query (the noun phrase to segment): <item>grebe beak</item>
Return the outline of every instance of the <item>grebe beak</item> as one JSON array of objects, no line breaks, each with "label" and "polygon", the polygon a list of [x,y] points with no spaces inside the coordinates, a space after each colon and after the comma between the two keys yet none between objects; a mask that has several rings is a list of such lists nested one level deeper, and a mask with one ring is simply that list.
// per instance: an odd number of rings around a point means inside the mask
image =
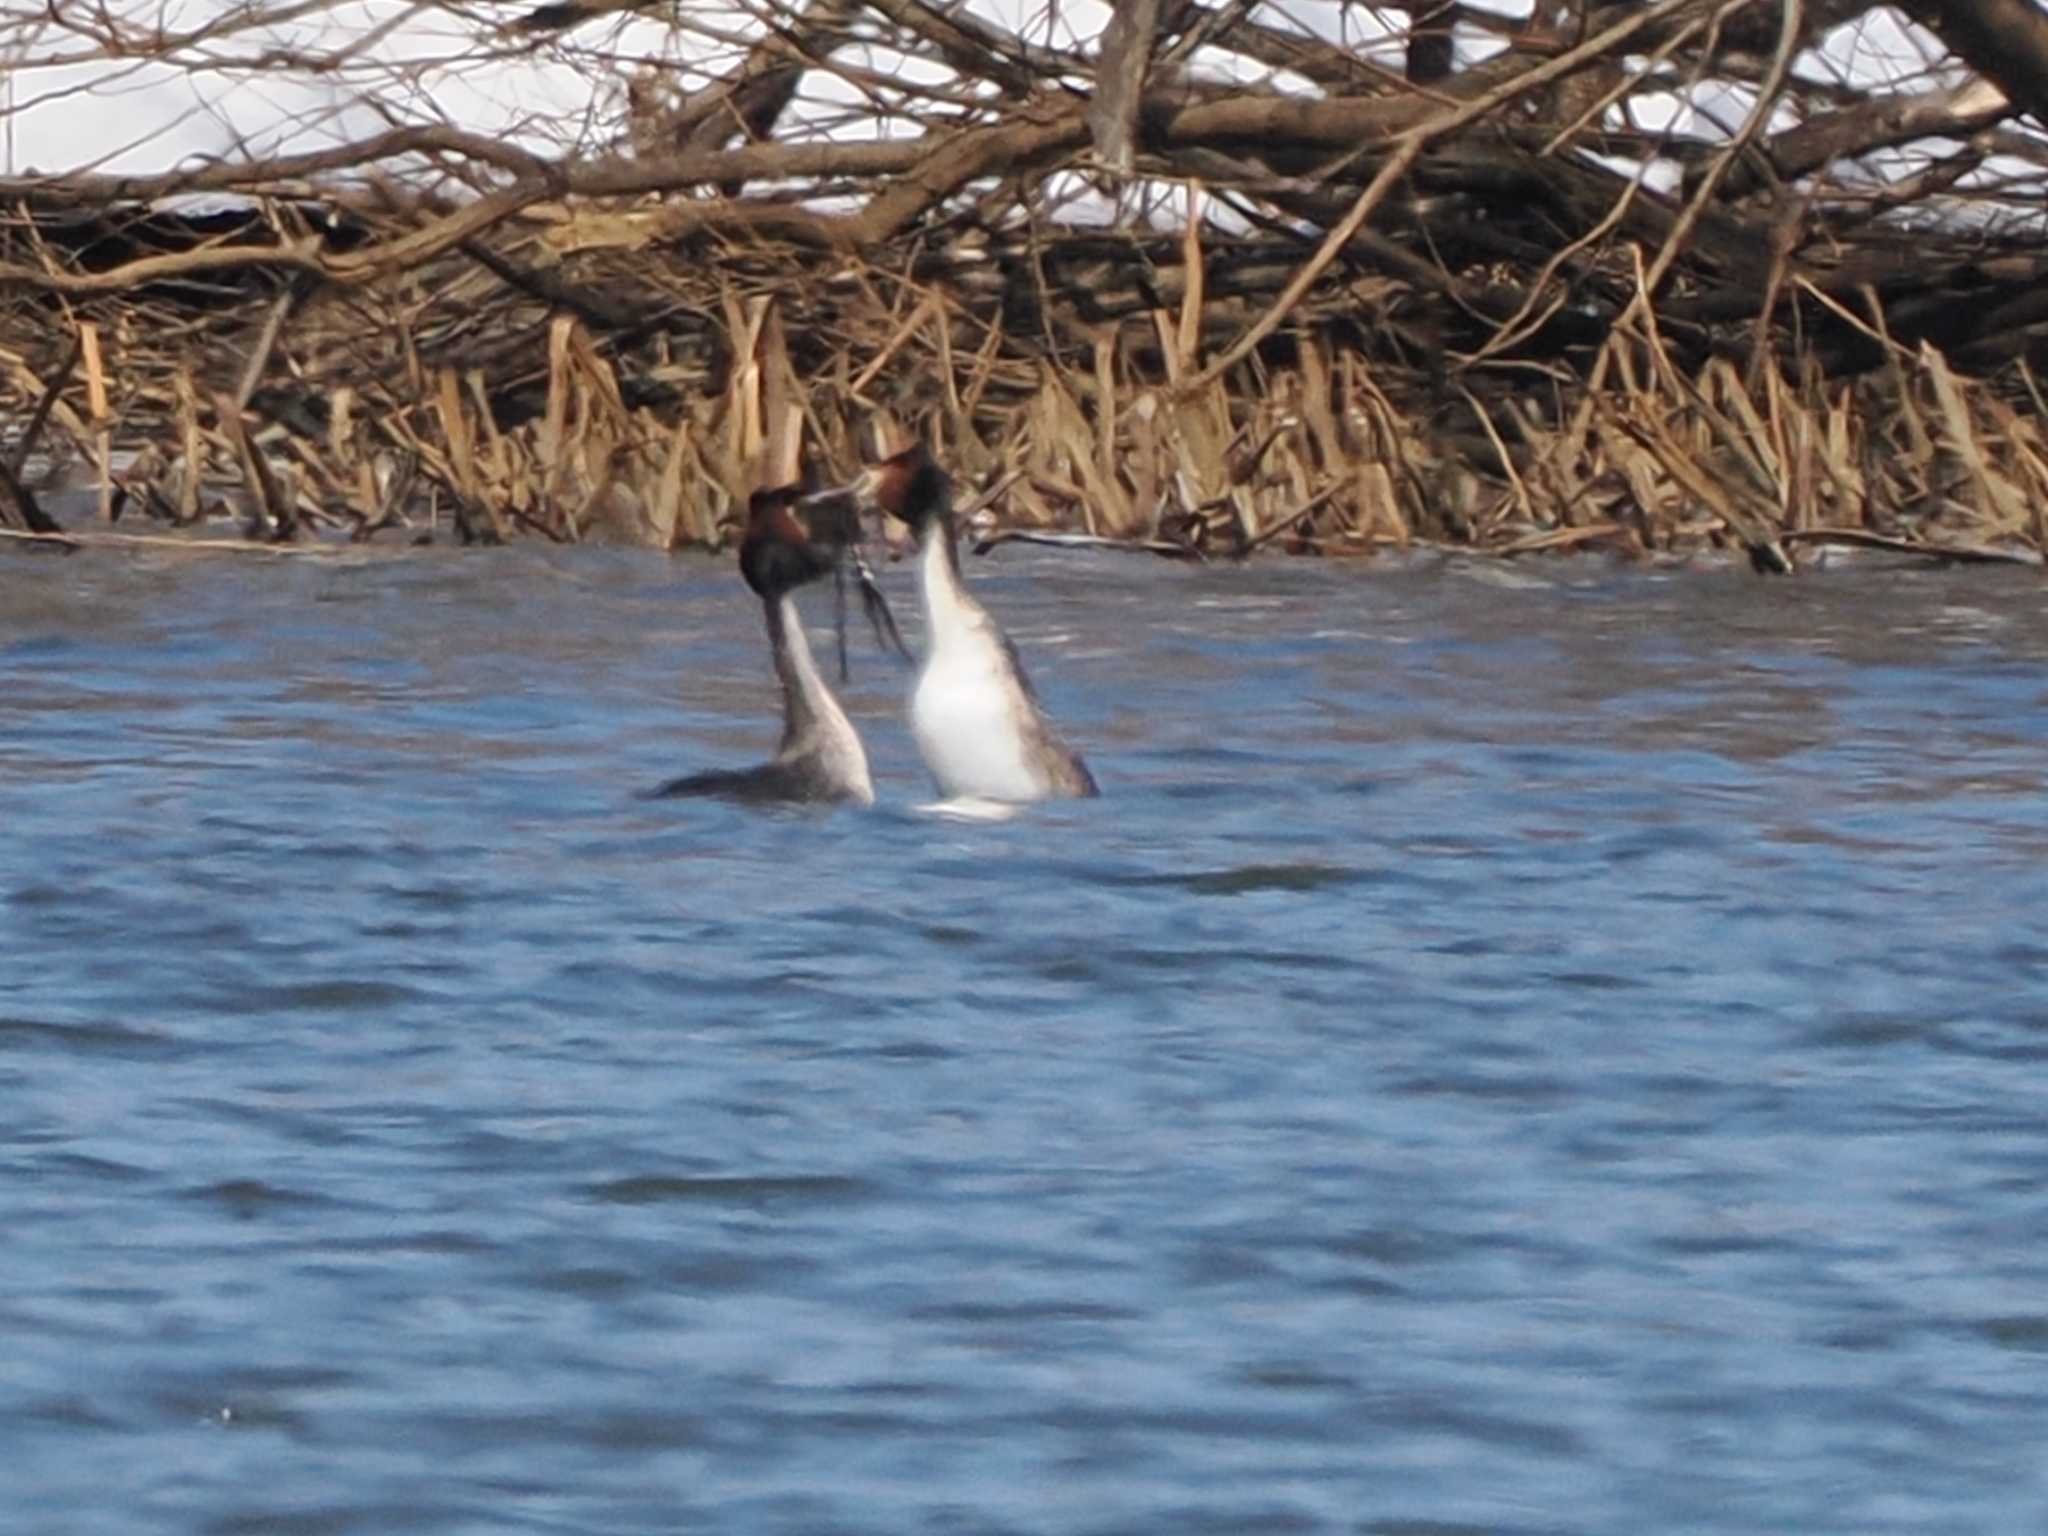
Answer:
[{"label": "grebe beak", "polygon": [[864,542],[866,530],[860,525],[864,516],[872,516],[883,545],[892,560],[899,558],[916,544],[907,526],[881,509],[878,497],[883,481],[884,468],[879,466],[867,469],[849,483],[803,496],[795,503],[813,531],[813,537],[833,537],[844,544],[857,545]]},{"label": "grebe beak", "polygon": [[[831,548],[835,556],[835,584],[843,605],[845,578],[849,564],[857,581],[865,613],[881,647],[910,660],[911,655],[862,549],[865,534],[861,513],[871,503],[873,470],[846,485],[825,489],[796,498],[792,507],[814,545]],[[842,621],[842,676],[845,670]]]},{"label": "grebe beak", "polygon": [[809,511],[841,507],[857,504],[856,488],[860,482],[856,481],[844,485],[822,489],[800,495],[795,500],[795,505],[799,510]]},{"label": "grebe beak", "polygon": [[864,512],[875,508],[875,494],[879,487],[879,471],[870,468],[846,484],[817,491],[798,498],[796,506],[805,511],[828,511]]},{"label": "grebe beak", "polygon": [[840,547],[858,543],[862,536],[859,504],[850,487],[837,487],[797,497],[792,503],[792,511],[808,539],[817,544]]}]

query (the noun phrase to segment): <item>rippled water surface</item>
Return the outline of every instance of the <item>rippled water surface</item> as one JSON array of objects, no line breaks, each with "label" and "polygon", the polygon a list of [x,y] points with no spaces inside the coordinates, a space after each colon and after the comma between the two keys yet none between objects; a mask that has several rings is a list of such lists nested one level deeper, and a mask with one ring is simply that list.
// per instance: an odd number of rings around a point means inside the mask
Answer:
[{"label": "rippled water surface", "polygon": [[670,774],[758,759],[775,737],[758,616],[727,565],[622,553],[518,551],[321,560],[9,556],[0,568],[0,1456],[12,1529],[41,1533],[842,1532],[1876,1533],[2039,1530],[2048,1506],[2048,793],[2048,612],[2033,576],[1857,570],[1790,582],[1574,565],[1204,570],[1008,550],[971,568],[1107,793],[994,826],[934,820],[900,714],[904,680],[857,637],[849,705],[869,739],[883,805],[819,818],[634,798]]}]

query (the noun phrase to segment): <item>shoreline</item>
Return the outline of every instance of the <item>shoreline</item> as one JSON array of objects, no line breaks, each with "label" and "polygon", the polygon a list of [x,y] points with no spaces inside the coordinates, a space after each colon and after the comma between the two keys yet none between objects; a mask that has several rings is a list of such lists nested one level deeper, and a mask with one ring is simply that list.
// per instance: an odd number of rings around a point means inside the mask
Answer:
[{"label": "shoreline", "polygon": [[[964,554],[987,559],[1009,545],[1087,557],[1139,558],[1219,568],[1303,561],[1382,569],[1404,557],[1511,564],[1543,557],[1598,557],[1613,566],[1646,570],[1750,571],[1760,575],[1818,574],[1837,569],[1992,566],[2042,570],[2048,562],[2032,547],[1946,544],[1889,537],[1855,529],[1800,529],[1777,540],[1789,553],[1786,567],[1762,564],[1745,552],[1707,545],[1685,550],[1647,550],[1616,535],[1627,531],[1611,526],[1544,533],[1492,548],[1417,538],[1331,552],[1306,553],[1283,546],[1216,555],[1165,544],[1032,529],[997,528],[964,540]],[[351,539],[332,530],[283,541],[223,533],[240,522],[227,519],[183,530],[141,532],[85,522],[42,532],[0,527],[0,547],[77,554],[99,550],[207,556],[400,558],[428,551],[474,553],[486,548],[594,548],[721,560],[729,550],[702,544],[660,551],[625,539],[598,537],[570,544],[534,539],[469,543],[415,529],[410,540]]]}]

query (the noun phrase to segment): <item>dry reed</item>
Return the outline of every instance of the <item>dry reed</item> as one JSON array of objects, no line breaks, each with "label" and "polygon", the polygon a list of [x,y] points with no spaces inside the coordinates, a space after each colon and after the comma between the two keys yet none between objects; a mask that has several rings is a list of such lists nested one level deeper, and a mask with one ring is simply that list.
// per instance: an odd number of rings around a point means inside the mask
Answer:
[{"label": "dry reed", "polygon": [[[1639,557],[1739,549],[1762,569],[1789,570],[1802,546],[1831,541],[1968,558],[2040,561],[2048,460],[2035,373],[2043,261],[2025,240],[1922,221],[1913,253],[1832,165],[1902,141],[1901,118],[1849,107],[1776,128],[1766,108],[1804,88],[1787,69],[1804,36],[1837,9],[1781,7],[1768,27],[1740,0],[1580,4],[1577,29],[1515,31],[1504,54],[1450,73],[1446,39],[1417,24],[1405,81],[1341,49],[1199,5],[1132,10],[1104,51],[1092,110],[1062,84],[1078,63],[919,4],[807,0],[714,91],[628,125],[631,150],[553,163],[443,127],[406,128],[314,158],[328,168],[428,153],[469,169],[465,196],[312,195],[308,156],[123,184],[87,175],[20,185],[0,222],[0,420],[17,425],[0,480],[0,523],[48,533],[27,460],[68,464],[98,490],[100,523],[137,515],[180,528],[231,515],[255,542],[618,539],[668,549],[729,541],[752,486],[799,461],[843,475],[879,433],[926,439],[964,482],[985,539],[1052,534],[1198,558],[1281,551],[1347,556],[1423,543],[1510,555],[1597,548]],[[990,86],[988,98],[932,96],[925,139],[877,144],[775,141],[776,116],[860,18]],[[1756,108],[1726,143],[1694,146],[1680,193],[1661,198],[1598,157],[1645,150],[1603,126],[1638,85],[1622,63],[1640,54],[1658,65],[1748,73]],[[1083,229],[1048,211],[1050,179],[1081,174],[1178,186],[1172,215]],[[1226,31],[1239,49],[1316,80],[1321,97],[1211,89],[1183,68],[1187,50]],[[2013,107],[1984,85],[1904,97],[1913,133],[1992,133]],[[179,217],[148,196],[203,185],[257,196],[248,212]],[[846,215],[792,200],[786,186],[808,176],[863,197]],[[1811,181],[1798,208],[1754,167],[1762,155]],[[573,4],[527,17],[535,34],[582,24]],[[1739,31],[1750,54],[1713,52]]]},{"label": "dry reed", "polygon": [[[45,453],[73,459],[100,489],[103,521],[130,506],[176,526],[231,512],[271,542],[326,528],[357,538],[614,539],[665,547],[716,546],[736,529],[749,487],[806,441],[824,473],[850,471],[879,417],[929,441],[975,487],[1004,486],[979,518],[984,535],[1057,530],[1164,552],[1238,556],[1267,548],[1350,556],[1421,541],[1514,555],[1595,546],[1636,554],[1842,542],[2038,559],[2048,457],[2024,362],[1993,382],[1962,377],[1930,343],[1908,350],[1867,325],[1885,366],[1844,380],[1796,364],[1745,371],[1721,355],[1691,367],[1675,356],[1650,312],[1606,339],[1604,387],[1545,372],[1520,392],[1444,380],[1362,349],[1326,303],[1229,373],[1208,368],[1200,224],[1188,225],[1175,302],[1124,320],[1096,322],[1064,356],[1021,347],[949,287],[853,256],[825,274],[749,250],[751,271],[687,272],[613,251],[562,263],[615,292],[631,267],[646,308],[692,309],[700,319],[687,353],[666,337],[629,353],[577,316],[513,292],[479,293],[472,269],[418,275],[391,290],[315,295],[276,342],[270,381],[244,410],[215,381],[247,356],[226,316],[166,330],[161,311],[52,325],[38,348],[0,344],[0,409],[49,421]],[[437,338],[459,306],[522,345],[486,350]],[[82,368],[43,375],[36,358],[62,349],[82,356]]]}]

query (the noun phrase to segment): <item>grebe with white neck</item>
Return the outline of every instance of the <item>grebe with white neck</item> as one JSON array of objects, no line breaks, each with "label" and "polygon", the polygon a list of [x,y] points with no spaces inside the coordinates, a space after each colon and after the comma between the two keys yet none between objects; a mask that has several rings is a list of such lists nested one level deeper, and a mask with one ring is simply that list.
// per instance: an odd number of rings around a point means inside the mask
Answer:
[{"label": "grebe with white neck", "polygon": [[654,792],[654,797],[712,796],[756,803],[796,802],[873,804],[875,797],[865,752],[859,736],[815,663],[793,594],[797,588],[837,571],[844,544],[806,525],[795,510],[803,492],[793,485],[758,491],[750,498],[747,531],[739,551],[742,576],[762,601],[772,657],[783,700],[783,732],[777,752],[767,763],[736,770],[714,770],[678,778]]},{"label": "grebe with white neck", "polygon": [[909,711],[914,737],[942,795],[953,801],[1005,804],[1098,795],[1097,784],[1080,755],[1066,744],[1040,704],[1013,644],[964,584],[958,558],[949,479],[922,446],[914,446],[869,469],[852,487],[860,503],[905,521],[916,533],[926,632],[926,654],[913,689]]}]

